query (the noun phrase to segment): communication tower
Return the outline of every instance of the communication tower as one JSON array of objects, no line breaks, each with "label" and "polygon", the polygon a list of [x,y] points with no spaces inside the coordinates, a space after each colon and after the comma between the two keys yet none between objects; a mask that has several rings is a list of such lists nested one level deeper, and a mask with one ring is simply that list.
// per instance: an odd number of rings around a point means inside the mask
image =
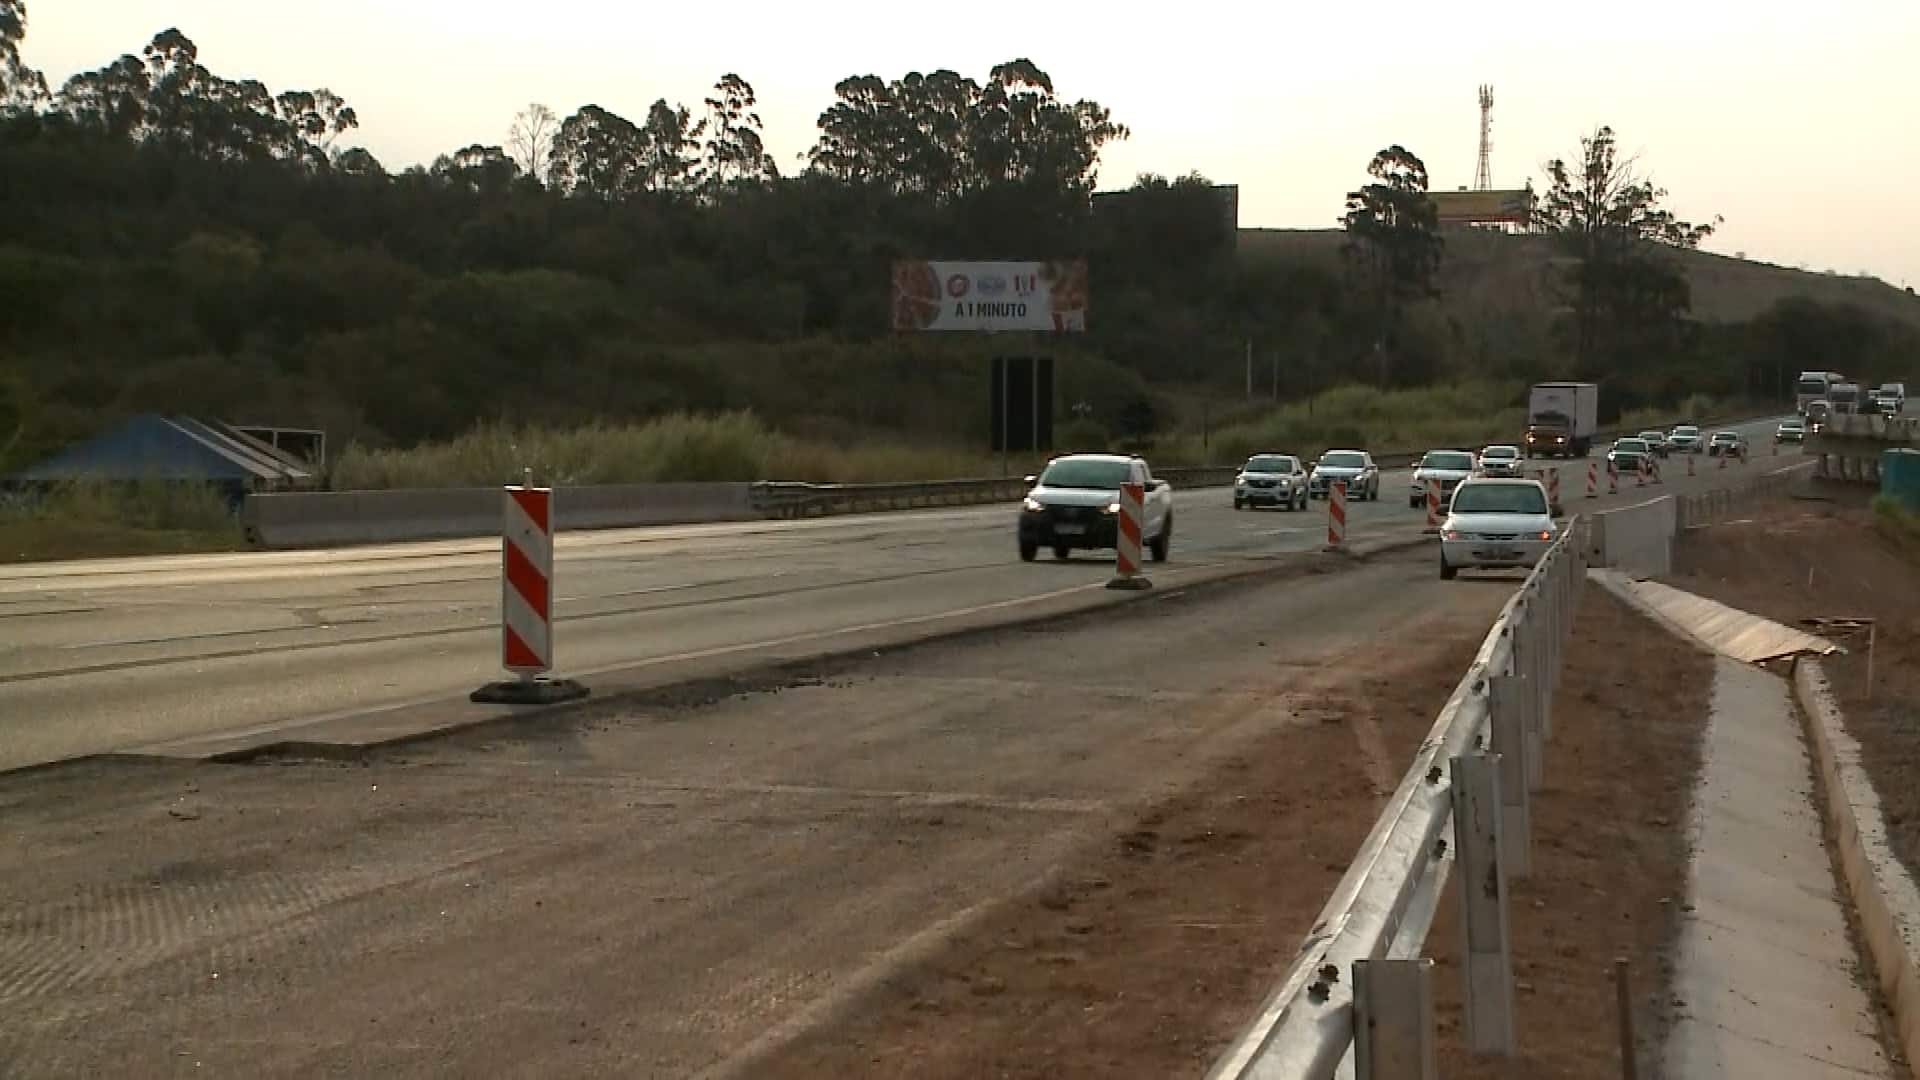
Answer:
[{"label": "communication tower", "polygon": [[1480,107],[1480,128],[1478,158],[1474,187],[1475,191],[1487,191],[1492,189],[1490,161],[1491,147],[1491,109],[1493,105],[1493,94],[1491,86],[1482,84],[1479,88],[1478,99]]}]

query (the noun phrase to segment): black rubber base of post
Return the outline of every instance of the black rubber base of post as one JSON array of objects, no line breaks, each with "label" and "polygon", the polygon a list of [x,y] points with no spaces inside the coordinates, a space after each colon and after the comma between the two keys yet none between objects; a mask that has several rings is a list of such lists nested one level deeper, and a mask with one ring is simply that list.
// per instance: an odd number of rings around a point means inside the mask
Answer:
[{"label": "black rubber base of post", "polygon": [[469,699],[474,703],[520,705],[549,705],[588,697],[590,689],[573,679],[553,679],[539,677],[531,680],[505,680],[488,684],[472,692]]},{"label": "black rubber base of post", "polygon": [[1141,576],[1123,577],[1116,576],[1105,585],[1109,589],[1133,591],[1149,590],[1153,586],[1150,580]]}]

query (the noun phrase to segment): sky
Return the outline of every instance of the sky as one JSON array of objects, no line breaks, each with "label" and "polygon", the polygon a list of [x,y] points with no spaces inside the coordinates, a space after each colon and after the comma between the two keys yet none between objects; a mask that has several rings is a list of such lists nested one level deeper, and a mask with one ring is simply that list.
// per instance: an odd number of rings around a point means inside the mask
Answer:
[{"label": "sky", "polygon": [[1051,75],[1061,96],[1102,102],[1133,135],[1102,154],[1101,187],[1125,187],[1138,173],[1187,174],[1239,185],[1242,227],[1332,227],[1375,150],[1398,142],[1424,158],[1436,190],[1471,185],[1478,142],[1477,86],[1494,86],[1492,173],[1496,187],[1544,186],[1544,162],[1577,154],[1579,137],[1604,122],[1669,195],[1668,206],[1689,221],[1725,220],[1708,249],[1818,271],[1865,274],[1920,289],[1920,203],[1909,182],[1920,170],[1920,94],[1911,77],[1920,51],[1920,0],[1844,0],[1786,5],[1775,0],[1616,0],[1600,5],[1373,2],[1364,26],[1344,4],[1151,3],[1045,4],[959,8],[852,0],[829,4],[734,0],[726,6],[581,0],[346,0],[296,6],[271,0],[32,0],[24,57],[54,84],[139,49],[158,31],[176,25],[199,45],[202,63],[225,78],[257,78],[274,90],[330,87],[356,108],[362,125],[352,136],[394,170],[472,143],[503,143],[515,111],[536,100],[564,115],[589,102],[637,120],[657,97],[695,109],[721,74],[737,71],[757,89],[768,145],[785,172],[797,171],[840,78],[950,68],[980,80],[1001,61],[1026,56]]}]

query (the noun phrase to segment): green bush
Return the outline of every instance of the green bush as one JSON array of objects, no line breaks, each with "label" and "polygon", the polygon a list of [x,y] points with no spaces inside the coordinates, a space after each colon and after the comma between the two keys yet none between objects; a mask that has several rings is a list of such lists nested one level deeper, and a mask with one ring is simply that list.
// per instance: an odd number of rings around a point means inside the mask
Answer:
[{"label": "green bush", "polygon": [[244,543],[239,525],[225,494],[210,484],[155,479],[128,483],[86,479],[62,483],[42,492],[25,493],[0,502],[0,561],[65,559],[112,555],[132,555],[239,548]]}]

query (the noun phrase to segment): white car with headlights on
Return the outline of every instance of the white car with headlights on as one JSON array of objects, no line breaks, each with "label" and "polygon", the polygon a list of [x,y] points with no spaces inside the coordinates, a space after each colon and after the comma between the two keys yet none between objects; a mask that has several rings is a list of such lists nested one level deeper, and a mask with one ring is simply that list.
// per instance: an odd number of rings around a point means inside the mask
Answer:
[{"label": "white car with headlights on", "polygon": [[1041,547],[1050,547],[1057,559],[1066,559],[1076,549],[1114,549],[1117,545],[1120,486],[1128,481],[1144,485],[1142,538],[1156,563],[1168,558],[1173,529],[1173,492],[1167,481],[1153,478],[1146,462],[1139,457],[1099,454],[1075,454],[1054,458],[1038,476],[1026,478],[1032,486],[1023,500],[1017,524],[1018,551],[1022,560],[1033,561]]},{"label": "white car with headlights on", "polygon": [[1466,451],[1433,450],[1424,455],[1413,472],[1409,493],[1410,506],[1416,508],[1424,507],[1427,501],[1428,485],[1432,482],[1438,482],[1440,487],[1440,501],[1442,509],[1446,507],[1454,489],[1476,471],[1478,463],[1474,454]]},{"label": "white car with headlights on", "polygon": [[1461,569],[1500,569],[1531,568],[1539,562],[1558,535],[1558,527],[1551,514],[1545,487],[1537,481],[1524,479],[1501,479],[1479,477],[1463,482],[1455,491],[1449,513],[1441,527],[1440,578],[1451,581]]},{"label": "white car with headlights on", "polygon": [[1289,511],[1306,509],[1309,501],[1307,474],[1298,456],[1262,452],[1251,456],[1235,478],[1233,504],[1234,510],[1265,505],[1273,505]]}]

